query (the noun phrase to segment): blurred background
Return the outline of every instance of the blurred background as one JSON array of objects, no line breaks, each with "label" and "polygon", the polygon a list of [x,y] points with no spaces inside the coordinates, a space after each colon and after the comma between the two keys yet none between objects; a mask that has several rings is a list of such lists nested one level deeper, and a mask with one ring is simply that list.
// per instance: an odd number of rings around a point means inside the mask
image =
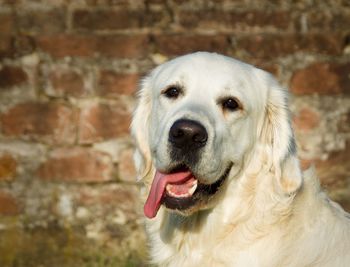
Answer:
[{"label": "blurred background", "polygon": [[139,79],[153,67],[178,55],[201,50],[219,52],[242,60],[271,72],[285,86],[290,88],[293,123],[296,133],[299,154],[304,163],[314,162],[321,182],[332,198],[350,211],[350,0],[187,0],[0,0],[0,267],[146,266],[145,239],[142,226],[142,215],[132,158],[133,143],[129,135],[129,125]]}]

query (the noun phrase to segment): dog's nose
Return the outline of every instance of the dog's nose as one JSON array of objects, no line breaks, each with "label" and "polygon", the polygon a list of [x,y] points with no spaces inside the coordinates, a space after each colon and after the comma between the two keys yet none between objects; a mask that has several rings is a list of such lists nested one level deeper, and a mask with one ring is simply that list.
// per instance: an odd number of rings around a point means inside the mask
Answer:
[{"label": "dog's nose", "polygon": [[175,122],[170,129],[169,136],[169,141],[175,146],[179,148],[198,148],[203,147],[206,143],[208,136],[206,129],[198,122],[191,120],[183,119],[175,121]]}]

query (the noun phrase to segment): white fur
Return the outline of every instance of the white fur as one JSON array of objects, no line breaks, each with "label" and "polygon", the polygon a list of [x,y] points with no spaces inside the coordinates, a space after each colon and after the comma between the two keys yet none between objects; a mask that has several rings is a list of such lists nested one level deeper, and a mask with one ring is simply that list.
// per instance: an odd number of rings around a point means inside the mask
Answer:
[{"label": "white fur", "polygon": [[[208,141],[202,153],[196,170],[203,182],[212,183],[218,179],[229,162],[234,163],[224,187],[217,193],[218,197],[205,209],[198,210],[187,216],[172,212],[162,207],[154,219],[145,219],[149,242],[151,262],[160,266],[217,266],[296,266],[350,266],[350,223],[349,214],[345,213],[338,205],[329,200],[321,190],[313,170],[302,174],[296,154],[293,134],[289,120],[287,93],[269,74],[254,67],[221,55],[201,52],[177,58],[159,66],[144,79],[139,95],[139,101],[132,123],[132,133],[136,142],[135,162],[138,172],[138,179],[143,182],[142,199],[146,198],[156,169],[165,170],[172,163],[167,148],[169,127],[179,118],[190,118],[201,122],[208,131]],[[216,100],[224,96],[234,96],[242,103],[243,110],[225,113]],[[184,88],[184,96],[171,102],[162,96],[161,91],[169,85],[178,85]]]}]

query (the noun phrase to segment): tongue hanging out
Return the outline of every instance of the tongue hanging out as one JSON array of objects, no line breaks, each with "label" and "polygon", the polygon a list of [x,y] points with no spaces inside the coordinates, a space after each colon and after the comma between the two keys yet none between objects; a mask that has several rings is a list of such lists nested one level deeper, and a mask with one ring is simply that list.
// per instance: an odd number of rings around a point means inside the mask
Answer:
[{"label": "tongue hanging out", "polygon": [[189,197],[193,194],[195,190],[197,185],[197,181],[190,171],[183,172],[179,172],[170,174],[164,174],[158,171],[157,171],[154,178],[152,183],[150,192],[146,201],[144,208],[144,214],[149,218],[155,217],[160,207],[162,199],[165,194],[165,190],[171,196],[180,198]]}]

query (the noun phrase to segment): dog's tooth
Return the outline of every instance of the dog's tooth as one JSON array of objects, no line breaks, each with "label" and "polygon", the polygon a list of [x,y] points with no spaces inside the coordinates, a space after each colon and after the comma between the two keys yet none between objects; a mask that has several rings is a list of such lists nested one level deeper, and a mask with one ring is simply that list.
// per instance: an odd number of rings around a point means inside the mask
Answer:
[{"label": "dog's tooth", "polygon": [[181,194],[177,194],[173,192],[173,186],[175,186],[171,184],[167,184],[166,189],[167,192],[170,196],[178,198],[182,198],[191,197],[195,191],[197,187],[198,183],[197,180],[195,180],[192,185],[188,192]]},{"label": "dog's tooth", "polygon": [[171,189],[172,189],[172,185],[170,184],[169,183],[166,187],[166,190],[169,195],[175,197],[177,197],[177,195],[173,193]]},{"label": "dog's tooth", "polygon": [[189,195],[192,196],[194,193],[196,189],[198,184],[197,179],[192,186],[189,191]]}]

